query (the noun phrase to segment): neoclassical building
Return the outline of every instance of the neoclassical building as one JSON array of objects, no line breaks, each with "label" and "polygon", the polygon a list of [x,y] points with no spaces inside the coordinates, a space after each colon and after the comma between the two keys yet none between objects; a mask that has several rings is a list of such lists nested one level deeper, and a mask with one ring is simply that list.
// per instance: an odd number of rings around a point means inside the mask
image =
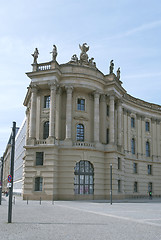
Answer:
[{"label": "neoclassical building", "polygon": [[39,53],[37,48],[33,54],[34,60],[32,67],[32,72],[26,73],[31,81],[24,102],[26,107],[27,127],[24,163],[23,186],[23,198],[26,199],[63,199],[67,200],[88,199],[109,199],[110,195],[110,164],[112,164],[112,178],[113,198],[118,199],[132,197],[139,197],[148,196],[148,192],[151,190],[154,196],[161,196],[161,107],[130,96],[122,86],[120,79],[120,68],[115,75],[113,59],[111,60],[108,74],[104,74],[98,70],[93,58],[89,58],[87,52],[89,48],[87,44],[79,45],[81,51],[79,59],[75,53],[67,64],[60,64],[56,61],[57,53],[57,49],[55,45],[53,46],[52,57],[52,61],[44,63],[36,63]]}]

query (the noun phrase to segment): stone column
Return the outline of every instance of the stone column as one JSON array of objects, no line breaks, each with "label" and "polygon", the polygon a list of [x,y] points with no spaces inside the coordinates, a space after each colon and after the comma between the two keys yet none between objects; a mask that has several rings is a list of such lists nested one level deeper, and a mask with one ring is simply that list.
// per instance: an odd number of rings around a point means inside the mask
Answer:
[{"label": "stone column", "polygon": [[66,108],[66,140],[71,140],[72,134],[72,95],[73,87],[71,86],[67,86],[65,87],[67,92]]},{"label": "stone column", "polygon": [[114,139],[115,135],[114,128],[114,119],[115,105],[115,98],[112,94],[110,97],[110,103],[109,116],[110,114],[109,119],[109,121],[110,125],[109,123],[110,128],[109,130],[110,144],[114,144]]},{"label": "stone column", "polygon": [[127,129],[128,125],[127,116],[127,110],[124,109],[124,149],[126,154],[128,150],[127,132],[128,130]]},{"label": "stone column", "polygon": [[29,134],[29,138],[31,139],[35,139],[36,137],[36,106],[37,94],[37,90],[36,86],[32,86],[31,89],[31,102],[30,117],[30,123]]},{"label": "stone column", "polygon": [[60,106],[61,102],[61,98],[62,90],[59,86],[57,93],[56,106],[57,104],[56,111],[56,118],[55,131],[55,135],[56,139],[58,139],[59,141],[61,134],[61,121],[60,117],[61,109],[61,104]]},{"label": "stone column", "polygon": [[95,92],[94,95],[94,142],[99,142],[99,113],[100,115],[99,110],[99,98],[100,94],[97,92]]},{"label": "stone column", "polygon": [[129,110],[127,113],[128,125],[128,130],[127,128],[128,133],[127,131],[128,142],[128,153],[131,153],[131,115],[130,117],[131,112]]},{"label": "stone column", "polygon": [[49,120],[50,118],[49,123],[49,138],[55,138],[55,117],[56,113],[55,115],[56,109],[56,84],[54,83],[52,84],[50,84],[50,116]]},{"label": "stone column", "polygon": [[137,118],[137,151],[139,158],[141,155],[141,151],[142,153],[141,148],[141,144],[142,146],[141,139],[141,116],[137,114],[136,116]]},{"label": "stone column", "polygon": [[106,125],[107,109],[106,98],[105,94],[102,94],[100,100],[100,141],[105,144],[106,142]]},{"label": "stone column", "polygon": [[118,145],[121,146],[122,146],[122,103],[120,100],[118,103]]},{"label": "stone column", "polygon": [[160,120],[157,120],[157,156],[160,157]]}]

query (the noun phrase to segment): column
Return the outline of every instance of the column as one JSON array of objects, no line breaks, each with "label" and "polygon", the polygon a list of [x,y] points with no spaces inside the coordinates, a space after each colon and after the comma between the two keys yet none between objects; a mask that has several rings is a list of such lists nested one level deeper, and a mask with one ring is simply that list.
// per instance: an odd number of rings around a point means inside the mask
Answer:
[{"label": "column", "polygon": [[157,120],[157,156],[160,157],[160,120]]},{"label": "column", "polygon": [[127,132],[128,146],[128,153],[131,153],[131,115],[130,117],[131,112],[129,111],[128,110],[127,115],[128,127]]},{"label": "column", "polygon": [[140,157],[142,151],[141,150],[141,144],[142,146],[141,139],[141,116],[137,114],[136,116],[137,120],[137,148],[138,156]]},{"label": "column", "polygon": [[124,118],[123,117],[124,121],[124,125],[123,123],[124,127],[124,148],[126,154],[128,150],[127,132],[128,132],[127,127],[128,127],[127,116],[127,110],[124,109],[124,116],[123,114]]},{"label": "column", "polygon": [[56,139],[60,139],[61,135],[61,126],[60,128],[61,124],[61,118],[60,120],[61,109],[61,104],[60,106],[61,102],[61,98],[62,90],[59,86],[57,93],[56,106],[57,104],[56,111],[56,116],[55,131],[55,135]]},{"label": "column", "polygon": [[112,94],[110,97],[110,105],[109,116],[110,114],[109,118],[110,122],[109,120],[110,124],[109,124],[110,126],[109,132],[110,140],[110,144],[114,144],[114,117],[115,103],[115,98]]},{"label": "column", "polygon": [[100,100],[100,141],[105,144],[106,142],[106,125],[107,109],[106,98],[105,94],[102,94]]},{"label": "column", "polygon": [[94,142],[99,142],[99,113],[100,115],[99,110],[99,98],[100,94],[97,92],[95,92],[94,95]]},{"label": "column", "polygon": [[54,83],[52,84],[50,84],[50,113],[49,128],[49,138],[55,138],[55,117],[56,113],[55,115],[56,109],[56,84]]},{"label": "column", "polygon": [[121,146],[122,146],[122,103],[120,100],[118,103],[118,145]]},{"label": "column", "polygon": [[71,139],[72,135],[72,95],[73,87],[71,86],[67,86],[65,87],[67,92],[66,108],[66,139]]},{"label": "column", "polygon": [[29,138],[34,139],[36,136],[36,106],[37,94],[37,90],[36,86],[32,86],[31,89],[31,102],[30,117],[30,123],[29,134]]}]

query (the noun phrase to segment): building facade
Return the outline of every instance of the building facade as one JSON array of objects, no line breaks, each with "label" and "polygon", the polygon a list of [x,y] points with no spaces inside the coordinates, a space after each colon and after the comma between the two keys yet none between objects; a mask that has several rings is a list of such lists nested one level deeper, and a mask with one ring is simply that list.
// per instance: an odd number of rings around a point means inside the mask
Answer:
[{"label": "building facade", "polygon": [[79,45],[81,51],[79,60],[75,53],[67,64],[60,64],[56,61],[57,53],[57,49],[55,45],[53,46],[52,57],[52,61],[40,64],[37,63],[38,53],[38,49],[36,49],[33,55],[34,59],[32,72],[26,74],[31,80],[25,99],[24,104],[26,107],[26,139],[24,163],[23,188],[23,198],[26,199],[62,199],[70,200],[83,199],[109,199],[110,195],[110,164],[112,164],[112,176],[113,198],[120,199],[127,197],[139,197],[148,196],[148,192],[151,190],[154,196],[161,196],[161,153],[160,149],[161,139],[161,106],[149,103],[130,96],[122,86],[120,79],[120,68],[115,75],[113,59],[110,63],[109,74],[105,75],[97,69],[94,58],[89,59],[87,52],[89,48],[87,44]]}]

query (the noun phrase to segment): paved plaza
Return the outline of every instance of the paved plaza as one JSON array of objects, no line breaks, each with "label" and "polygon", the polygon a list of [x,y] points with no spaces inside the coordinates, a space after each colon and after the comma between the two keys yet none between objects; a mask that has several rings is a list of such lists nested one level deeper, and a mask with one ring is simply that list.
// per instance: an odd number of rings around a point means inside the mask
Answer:
[{"label": "paved plaza", "polygon": [[8,198],[3,198],[2,204],[0,207],[0,240],[31,240],[40,239],[55,240],[161,240],[161,199],[145,200],[135,200],[118,201],[110,205],[109,201],[92,201],[88,202],[82,201],[55,201],[54,203],[47,201],[42,201],[40,206],[40,201],[29,201],[28,204],[19,197],[16,197],[15,205],[13,207],[12,223],[8,224]]}]

